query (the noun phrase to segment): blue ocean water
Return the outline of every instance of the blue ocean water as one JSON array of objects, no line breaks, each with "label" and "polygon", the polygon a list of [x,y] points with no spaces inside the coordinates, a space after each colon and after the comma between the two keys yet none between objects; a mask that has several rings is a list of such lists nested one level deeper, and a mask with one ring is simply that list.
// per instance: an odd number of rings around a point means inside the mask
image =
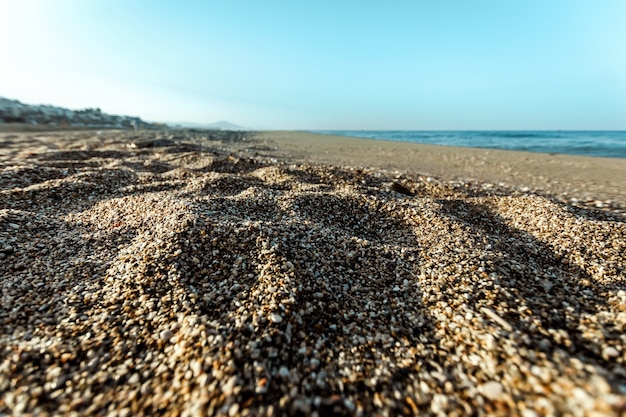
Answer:
[{"label": "blue ocean water", "polygon": [[618,158],[626,158],[626,131],[378,131],[356,130],[315,130],[314,133],[328,134],[381,140],[468,147],[523,151],[538,152],[552,154],[564,154]]}]

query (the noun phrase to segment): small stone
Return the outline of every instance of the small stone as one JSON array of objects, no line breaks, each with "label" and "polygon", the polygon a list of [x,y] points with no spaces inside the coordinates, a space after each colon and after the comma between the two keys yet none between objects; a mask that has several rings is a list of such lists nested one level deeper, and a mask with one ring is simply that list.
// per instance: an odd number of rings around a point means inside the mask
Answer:
[{"label": "small stone", "polygon": [[606,360],[608,360],[619,357],[619,352],[615,347],[609,346],[605,346],[602,351],[602,357]]},{"label": "small stone", "polygon": [[17,230],[21,227],[20,226],[16,224],[12,223],[8,223],[9,226],[14,229]]},{"label": "small stone", "polygon": [[435,394],[431,402],[431,411],[436,414],[440,414],[444,413],[448,406],[448,399],[445,395],[441,394]]},{"label": "small stone", "polygon": [[296,399],[298,400],[295,400],[293,405],[295,409],[299,410],[300,411],[305,415],[309,415],[311,412],[311,404],[305,400],[300,399]]},{"label": "small stone", "polygon": [[202,370],[202,365],[200,361],[193,361],[190,366],[190,368],[192,371],[194,376],[197,377],[201,374]]},{"label": "small stone", "polygon": [[611,392],[611,387],[607,381],[606,380],[606,379],[598,375],[594,375],[596,376],[592,376],[590,381],[592,386],[599,392],[603,394],[607,394]]},{"label": "small stone", "polygon": [[496,341],[492,334],[487,334],[485,338],[485,346],[488,351],[494,351],[497,347],[498,346]]},{"label": "small stone", "polygon": [[287,379],[290,377],[290,373],[288,368],[284,365],[280,367],[278,373],[282,379]]},{"label": "small stone", "polygon": [[521,413],[522,417],[538,417],[539,415],[536,411],[526,408],[521,411]]},{"label": "small stone", "polygon": [[349,399],[348,398],[344,398],[344,405],[348,411],[353,412],[355,409],[356,408],[354,403]]},{"label": "small stone", "polygon": [[278,324],[279,322],[280,324],[283,320],[282,316],[280,314],[276,313],[272,313],[270,316],[271,321]]},{"label": "small stone", "polygon": [[236,383],[237,377],[233,375],[223,384],[221,388],[223,392],[226,396],[231,396],[233,393]]},{"label": "small stone", "polygon": [[237,415],[239,410],[239,404],[237,403],[233,403],[230,407],[228,413],[229,417],[233,417]]},{"label": "small stone", "polygon": [[159,334],[160,339],[167,342],[168,341],[172,338],[173,334],[174,333],[170,330],[168,329],[160,332],[160,336]]},{"label": "small stone", "polygon": [[550,341],[546,339],[542,339],[538,344],[539,348],[543,351],[548,351],[551,347]]},{"label": "small stone", "polygon": [[595,407],[595,402],[593,398],[583,389],[578,387],[572,389],[572,395],[577,401],[580,406],[583,410],[591,410]]},{"label": "small stone", "polygon": [[197,380],[199,386],[202,387],[206,386],[209,380],[209,375],[205,373],[199,376]]},{"label": "small stone", "polygon": [[490,381],[482,385],[481,390],[482,394],[487,398],[494,401],[500,398],[503,393],[503,387],[499,382],[495,381]]},{"label": "small stone", "polygon": [[267,392],[268,388],[269,382],[267,378],[262,378],[257,381],[255,389],[255,393],[259,394],[263,394]]}]

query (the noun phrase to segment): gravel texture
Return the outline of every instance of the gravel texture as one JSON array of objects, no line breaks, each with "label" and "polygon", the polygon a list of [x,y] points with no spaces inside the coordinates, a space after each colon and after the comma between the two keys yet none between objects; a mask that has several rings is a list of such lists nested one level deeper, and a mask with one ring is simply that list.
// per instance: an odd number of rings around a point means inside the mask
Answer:
[{"label": "gravel texture", "polygon": [[364,168],[290,163],[257,150],[266,149],[243,133],[213,132],[102,132],[0,134],[0,387],[0,415],[250,415],[520,415],[526,417],[546,415],[626,415],[626,217],[616,211],[578,207],[556,198],[473,181],[446,181],[413,173]]}]

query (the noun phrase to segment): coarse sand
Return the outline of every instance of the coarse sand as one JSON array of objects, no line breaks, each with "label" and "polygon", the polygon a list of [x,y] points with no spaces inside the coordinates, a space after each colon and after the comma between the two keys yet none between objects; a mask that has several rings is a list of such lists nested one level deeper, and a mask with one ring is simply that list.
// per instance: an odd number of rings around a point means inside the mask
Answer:
[{"label": "coarse sand", "polygon": [[626,161],[382,142],[289,132],[157,131],[0,132],[0,415],[251,415],[525,415],[625,415],[626,406]]}]

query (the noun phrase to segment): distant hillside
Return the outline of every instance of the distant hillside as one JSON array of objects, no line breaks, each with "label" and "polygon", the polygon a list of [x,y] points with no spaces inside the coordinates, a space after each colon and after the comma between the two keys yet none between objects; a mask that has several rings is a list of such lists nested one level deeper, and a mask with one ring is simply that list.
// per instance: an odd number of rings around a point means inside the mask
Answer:
[{"label": "distant hillside", "polygon": [[79,110],[72,110],[65,108],[48,105],[33,105],[25,104],[15,100],[0,97],[0,123],[23,123],[36,125],[91,127],[114,128],[128,129],[132,128],[153,129],[166,127],[166,125],[146,122],[138,117],[111,115],[104,113],[98,108],[90,108]]},{"label": "distant hillside", "polygon": [[219,121],[211,123],[198,123],[190,122],[178,123],[173,126],[176,127],[193,128],[200,129],[204,129],[227,130],[246,130],[246,128],[236,124],[226,121]]}]

